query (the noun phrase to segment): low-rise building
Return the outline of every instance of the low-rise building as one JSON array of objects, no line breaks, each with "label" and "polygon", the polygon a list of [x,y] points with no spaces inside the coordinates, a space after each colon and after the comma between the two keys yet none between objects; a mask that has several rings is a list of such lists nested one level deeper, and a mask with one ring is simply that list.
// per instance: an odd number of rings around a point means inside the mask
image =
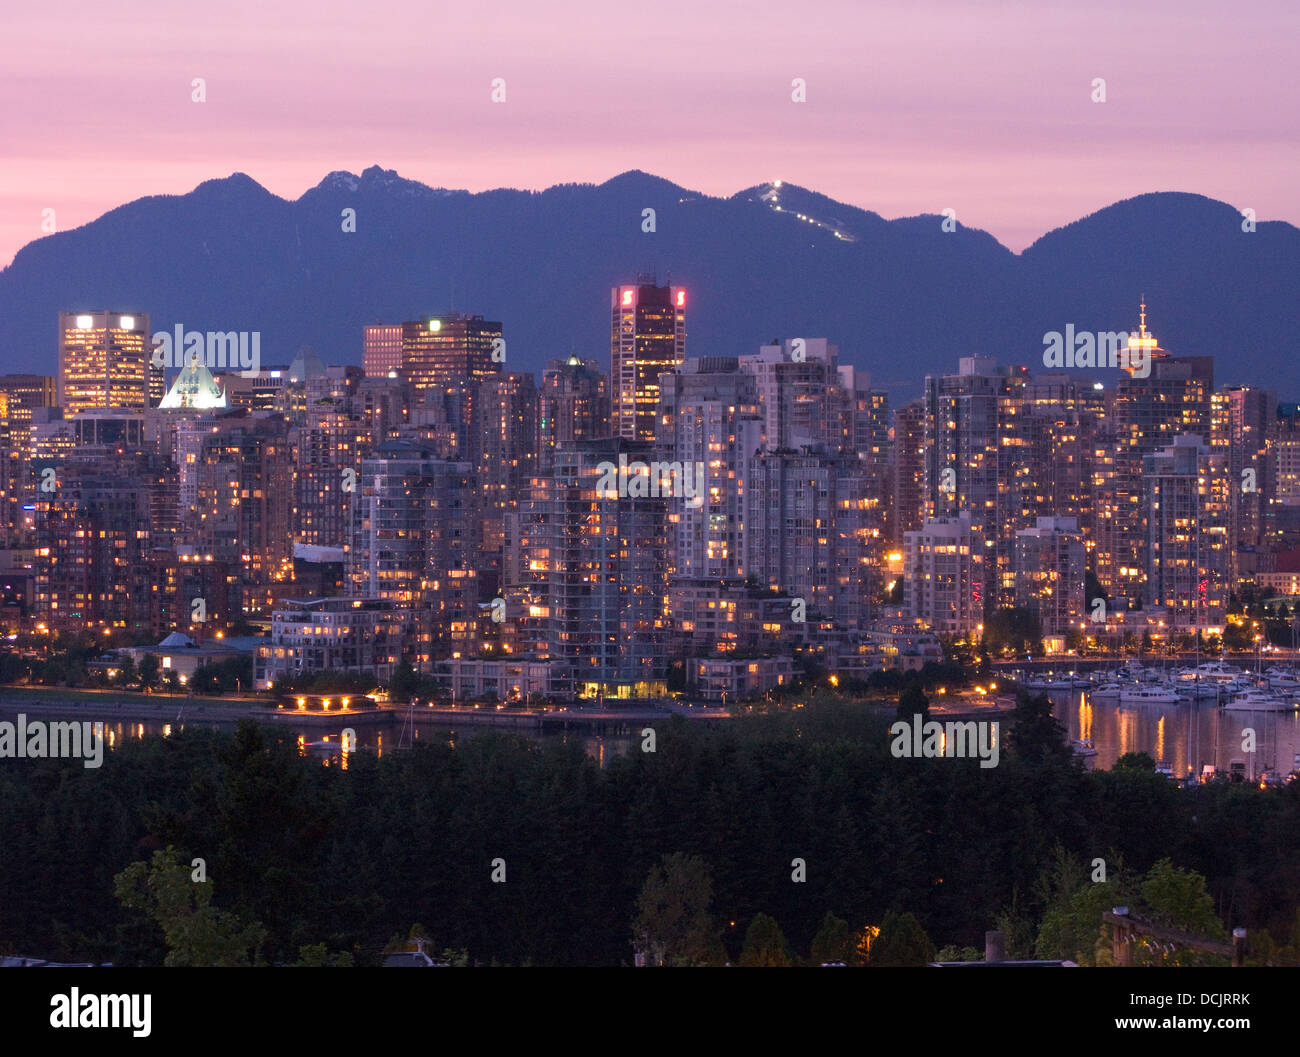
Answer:
[{"label": "low-rise building", "polygon": [[725,657],[721,658],[699,658],[690,662],[688,683],[693,694],[706,701],[728,703],[751,695],[764,693],[792,684],[794,677],[794,664],[790,657],[755,658],[747,659]]},{"label": "low-rise building", "polygon": [[284,602],[285,608],[273,611],[270,643],[259,647],[255,657],[255,687],[260,690],[270,689],[277,681],[319,671],[340,671],[372,675],[377,683],[387,685],[401,660],[408,631],[409,614],[400,609],[393,600],[349,596]]}]

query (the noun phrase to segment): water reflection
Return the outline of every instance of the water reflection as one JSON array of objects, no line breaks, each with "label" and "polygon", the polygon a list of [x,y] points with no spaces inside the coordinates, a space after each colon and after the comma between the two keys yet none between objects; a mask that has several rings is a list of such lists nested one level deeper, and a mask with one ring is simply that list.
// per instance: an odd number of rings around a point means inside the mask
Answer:
[{"label": "water reflection", "polygon": [[[1257,778],[1265,771],[1288,773],[1300,763],[1300,712],[1253,712],[1224,709],[1212,701],[1188,702],[1169,705],[1121,704],[1115,699],[1092,701],[1084,690],[1050,692],[1056,717],[1067,727],[1069,739],[1090,744],[1096,751],[1095,767],[1107,769],[1124,753],[1145,752],[1175,776],[1200,775],[1207,765],[1227,773],[1236,765],[1248,780]],[[1248,751],[1250,730],[1254,732],[1254,752]]]},{"label": "water reflection", "polygon": [[[314,724],[307,729],[286,725],[265,725],[269,738],[286,741],[295,746],[299,756],[316,758],[324,765],[348,770],[348,757],[354,753],[366,753],[381,757],[396,750],[409,749],[413,743],[432,738],[454,748],[458,742],[488,732],[493,728],[472,726],[453,729],[443,720],[417,721],[413,726],[408,716],[393,715],[359,725],[354,718],[339,715],[337,728]],[[147,735],[169,737],[182,730],[208,730],[233,733],[237,726],[237,721],[152,721],[114,722],[103,720],[108,749],[113,750],[129,740],[139,740]],[[627,751],[635,739],[633,735],[592,735],[574,732],[537,734],[520,732],[539,744],[576,742],[602,768]],[[39,718],[52,722],[80,718],[71,714],[42,712]],[[0,707],[0,720],[13,720],[22,707]]]}]

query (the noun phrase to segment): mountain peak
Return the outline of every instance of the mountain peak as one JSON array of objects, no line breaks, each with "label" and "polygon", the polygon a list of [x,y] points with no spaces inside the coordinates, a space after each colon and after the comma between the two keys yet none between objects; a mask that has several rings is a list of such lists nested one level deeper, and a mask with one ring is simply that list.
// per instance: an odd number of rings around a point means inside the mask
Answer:
[{"label": "mountain peak", "polygon": [[321,180],[316,189],[321,190],[341,190],[349,192],[355,192],[359,189],[360,181],[357,176],[347,170],[337,170],[329,173]]},{"label": "mountain peak", "polygon": [[269,195],[270,193],[251,177],[243,172],[235,172],[224,178],[216,178],[202,182],[194,188],[194,193],[229,195],[245,194],[251,192]]},{"label": "mountain peak", "polygon": [[684,191],[682,187],[666,179],[638,169],[632,169],[619,174],[599,185],[599,190],[634,191],[670,191],[676,193]]},{"label": "mountain peak", "polygon": [[397,193],[417,197],[439,197],[469,193],[441,188],[434,189],[420,182],[403,178],[394,170],[384,168],[376,164],[366,167],[359,176],[347,170],[332,171],[317,185],[308,192],[340,192],[350,194],[361,192]]}]

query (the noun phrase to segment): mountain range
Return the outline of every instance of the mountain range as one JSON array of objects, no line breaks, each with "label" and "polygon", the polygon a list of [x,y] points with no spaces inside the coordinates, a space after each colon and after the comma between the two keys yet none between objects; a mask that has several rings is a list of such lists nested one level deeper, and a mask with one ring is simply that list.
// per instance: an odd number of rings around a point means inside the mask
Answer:
[{"label": "mountain range", "polygon": [[[550,359],[575,353],[609,365],[609,289],[650,271],[687,289],[687,355],[743,355],[778,337],[825,336],[839,346],[841,362],[857,364],[899,401],[917,395],[925,373],[953,373],[961,356],[982,355],[1041,370],[1045,334],[1073,323],[1077,331],[1132,330],[1145,294],[1150,329],[1171,354],[1216,356],[1216,383],[1273,387],[1282,400],[1300,399],[1300,230],[1288,223],[1261,221],[1248,233],[1235,207],[1196,194],[1163,192],[1129,198],[1047,234],[1017,255],[988,234],[933,214],[892,220],[787,183],[764,183],[724,198],[704,195],[640,171],[627,172],[601,184],[564,184],[540,191],[497,190],[479,193],[431,188],[375,166],[360,174],[334,172],[293,202],[279,198],[242,173],[205,182],[186,195],[142,197],[75,229],[46,236],[25,246],[0,274],[0,372],[56,372],[58,311],[102,309],[151,314],[151,329],[260,331],[263,364],[287,363],[307,344],[328,363],[361,363],[362,325],[462,310],[503,322],[509,369],[539,371]],[[355,231],[344,230],[346,209],[355,210]]]}]

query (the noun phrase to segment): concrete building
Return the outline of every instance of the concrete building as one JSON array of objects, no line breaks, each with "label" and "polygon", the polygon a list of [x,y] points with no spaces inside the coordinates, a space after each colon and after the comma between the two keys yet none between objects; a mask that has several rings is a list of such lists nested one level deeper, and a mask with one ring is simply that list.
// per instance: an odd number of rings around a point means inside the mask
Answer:
[{"label": "concrete building", "polygon": [[928,519],[922,529],[905,534],[905,560],[904,608],[908,617],[937,632],[965,635],[982,630],[984,615],[984,548],[967,512],[954,517]]},{"label": "concrete building", "polygon": [[1085,598],[1086,556],[1083,537],[1075,517],[1038,517],[1034,528],[1019,530],[1016,534],[1015,558],[1016,606],[1030,610],[1039,619],[1043,636],[1063,634],[1071,630],[1080,630],[1088,611],[1088,602]]},{"label": "concrete building", "polygon": [[1145,559],[1148,601],[1152,605],[1166,608],[1173,627],[1223,627],[1229,591],[1229,534],[1232,500],[1226,453],[1214,452],[1199,436],[1178,435],[1170,446],[1143,458],[1143,506],[1147,513]]},{"label": "concrete building", "polygon": [[763,586],[800,598],[806,603],[807,618],[824,617],[844,626],[857,626],[870,619],[872,602],[879,592],[884,555],[884,516],[879,494],[873,494],[866,464],[852,455],[805,451],[766,451],[752,457],[745,496],[745,572]]},{"label": "concrete building", "polygon": [[387,599],[346,596],[342,597],[295,601],[285,600],[284,608],[273,611],[270,642],[258,646],[254,660],[255,689],[268,690],[277,682],[316,672],[337,671],[372,676],[377,685],[388,685],[402,660],[411,614]]},{"label": "concrete building", "polygon": [[539,432],[540,454],[544,464],[549,457],[550,451],[559,445],[610,434],[610,380],[595,360],[580,360],[575,354],[564,360],[552,360],[544,372],[539,397]]},{"label": "concrete building", "polygon": [[556,448],[549,471],[536,477],[525,528],[527,564],[535,599],[530,615],[541,630],[548,658],[566,664],[573,672],[575,695],[592,699],[626,698],[663,695],[667,664],[666,618],[664,612],[668,562],[667,520],[670,507],[682,499],[630,487],[632,475],[647,476],[654,451],[652,444],[605,437]]},{"label": "concrete building", "polygon": [[743,578],[746,574],[744,550],[746,480],[752,457],[762,448],[763,438],[756,386],[753,377],[740,371],[736,358],[689,359],[675,372],[661,375],[658,410],[657,445],[660,460],[696,466],[695,496],[672,504],[669,511],[671,575],[689,578]]},{"label": "concrete building", "polygon": [[351,510],[351,542],[348,558],[348,580],[353,596],[388,600],[413,613],[412,662],[425,671],[435,658],[446,656],[472,636],[478,595],[478,584],[473,545],[474,500],[470,465],[441,459],[431,448],[411,441],[397,440],[379,445],[370,458],[365,459]]}]

